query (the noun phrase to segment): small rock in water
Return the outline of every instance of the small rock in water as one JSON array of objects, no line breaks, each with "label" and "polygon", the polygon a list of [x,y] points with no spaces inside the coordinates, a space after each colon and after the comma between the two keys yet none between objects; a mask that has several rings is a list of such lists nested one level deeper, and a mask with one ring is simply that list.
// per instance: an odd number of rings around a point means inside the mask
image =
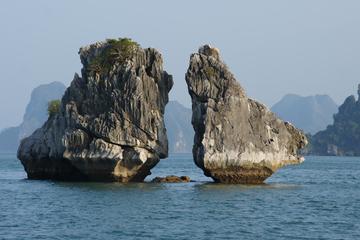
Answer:
[{"label": "small rock in water", "polygon": [[156,183],[185,183],[190,182],[190,177],[186,176],[182,176],[180,177],[172,175],[170,176],[162,177],[158,177],[154,178],[151,182]]}]

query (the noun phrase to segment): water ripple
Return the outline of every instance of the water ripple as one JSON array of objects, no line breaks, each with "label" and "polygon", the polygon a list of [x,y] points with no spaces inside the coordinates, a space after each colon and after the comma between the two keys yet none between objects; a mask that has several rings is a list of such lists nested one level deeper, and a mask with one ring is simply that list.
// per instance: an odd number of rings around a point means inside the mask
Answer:
[{"label": "water ripple", "polygon": [[11,155],[0,155],[0,239],[217,239],[360,239],[360,192],[358,186],[360,178],[360,158],[308,158],[303,165],[286,167],[276,173],[264,185],[235,185],[215,184],[200,171],[193,163],[190,155],[172,155],[169,160],[161,162],[154,170],[153,176],[178,175],[187,175],[196,181],[191,183],[169,184],[137,183],[128,184],[114,183],[74,183],[24,180],[25,174],[19,162]]}]

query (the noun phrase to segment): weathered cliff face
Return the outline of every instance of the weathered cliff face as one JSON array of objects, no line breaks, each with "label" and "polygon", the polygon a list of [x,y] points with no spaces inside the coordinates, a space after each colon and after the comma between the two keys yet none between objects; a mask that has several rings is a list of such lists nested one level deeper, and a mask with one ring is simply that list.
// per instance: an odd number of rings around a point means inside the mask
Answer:
[{"label": "weathered cliff face", "polygon": [[304,159],[297,155],[298,150],[306,145],[307,141],[305,135],[290,124],[280,120],[263,105],[247,97],[245,92],[220,58],[219,51],[206,45],[199,49],[199,53],[192,54],[189,68],[186,75],[186,80],[192,100],[192,108],[193,112],[192,121],[195,132],[195,136],[193,150],[194,160],[197,166],[203,169],[206,176],[212,177],[215,181],[227,183],[261,183],[279,168],[285,165],[301,163]]},{"label": "weathered cliff face", "polygon": [[134,42],[128,39],[119,39],[100,42],[81,48],[79,52],[82,64],[82,77],[76,74],[70,86],[66,91],[62,99],[60,108],[57,113],[51,114],[47,122],[31,136],[23,140],[18,150],[18,157],[24,166],[29,178],[39,179],[82,180],[121,181],[141,181],[150,173],[150,169],[156,165],[160,158],[165,158],[168,153],[168,145],[163,117],[165,106],[168,101],[168,94],[173,84],[172,77],[163,70],[163,64],[161,54],[154,49],[149,48],[143,49]]}]

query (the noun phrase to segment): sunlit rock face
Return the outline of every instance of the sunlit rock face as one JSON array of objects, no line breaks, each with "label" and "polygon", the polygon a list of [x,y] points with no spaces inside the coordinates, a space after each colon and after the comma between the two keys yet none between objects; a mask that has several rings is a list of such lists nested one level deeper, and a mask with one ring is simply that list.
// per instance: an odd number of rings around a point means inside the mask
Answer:
[{"label": "sunlit rock face", "polygon": [[199,48],[199,52],[191,55],[189,68],[186,74],[186,80],[192,101],[192,122],[195,133],[193,152],[195,164],[204,171],[205,175],[211,177],[217,182],[228,183],[261,183],[279,168],[289,164],[297,164],[303,161],[302,157],[298,155],[298,150],[304,147],[307,143],[305,135],[289,123],[280,120],[262,104],[247,97],[245,92],[228,68],[221,59],[219,50],[208,45]]},{"label": "sunlit rock face", "polygon": [[168,151],[168,143],[163,119],[165,106],[168,101],[168,94],[173,84],[172,76],[163,70],[163,62],[161,54],[157,50],[150,48],[144,49],[129,39],[117,39],[100,42],[81,48],[79,52],[83,66],[81,78],[77,73],[63,97],[58,111],[51,113],[46,123],[32,135],[22,141],[18,151],[18,157],[24,166],[29,178],[36,179],[80,180],[101,181],[142,181],[150,173],[150,169],[158,163],[159,159],[167,157]]}]

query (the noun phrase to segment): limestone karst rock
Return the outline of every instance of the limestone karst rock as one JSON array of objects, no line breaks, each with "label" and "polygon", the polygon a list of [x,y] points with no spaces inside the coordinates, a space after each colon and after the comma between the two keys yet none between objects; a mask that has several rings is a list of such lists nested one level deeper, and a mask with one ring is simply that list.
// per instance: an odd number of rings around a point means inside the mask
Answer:
[{"label": "limestone karst rock", "polygon": [[205,175],[211,177],[217,182],[230,183],[261,183],[279,168],[289,164],[297,164],[303,161],[302,157],[298,155],[298,150],[304,147],[307,143],[305,135],[290,124],[279,119],[262,104],[247,97],[243,89],[220,57],[219,50],[208,45],[199,48],[199,52],[191,55],[189,68],[186,74],[186,80],[192,100],[192,122],[195,132],[193,151],[195,164],[203,170]]},{"label": "limestone karst rock", "polygon": [[163,70],[163,63],[161,55],[157,50],[151,48],[143,49],[136,43],[129,39],[117,39],[100,42],[81,48],[79,52],[82,64],[82,77],[76,74],[70,86],[66,91],[61,101],[59,109],[52,108],[49,118],[42,128],[38,129],[29,137],[23,140],[18,150],[18,157],[21,161],[30,179],[40,179],[79,180],[102,181],[141,181],[150,173],[150,169],[158,163],[159,159],[167,157],[168,151],[168,145],[163,117],[165,106],[168,101],[168,94],[173,84],[172,76]]}]

